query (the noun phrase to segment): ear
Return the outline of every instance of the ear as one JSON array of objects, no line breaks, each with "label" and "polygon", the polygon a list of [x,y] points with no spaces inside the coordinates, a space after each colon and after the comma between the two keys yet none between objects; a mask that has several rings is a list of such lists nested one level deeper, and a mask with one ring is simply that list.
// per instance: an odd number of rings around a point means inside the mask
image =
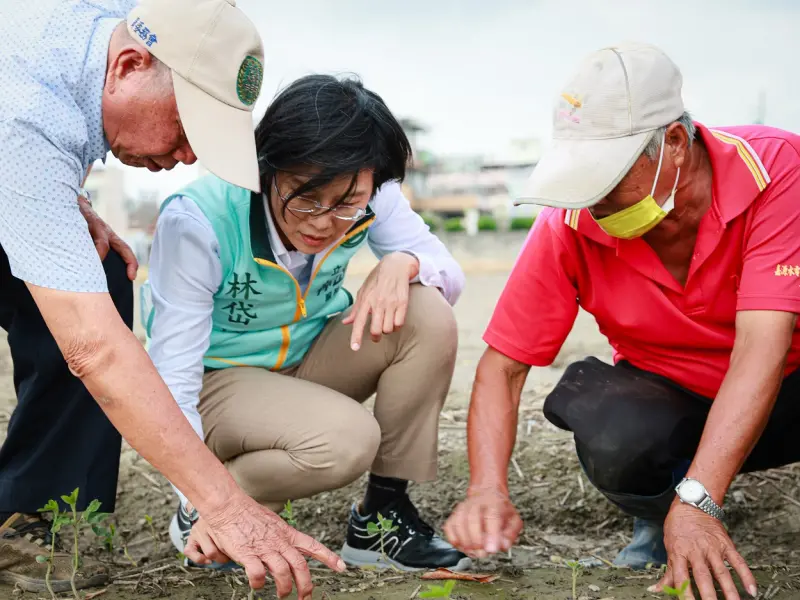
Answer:
[{"label": "ear", "polygon": [[140,74],[153,67],[153,56],[144,48],[135,43],[131,43],[122,47],[110,61],[106,77],[106,87],[112,92],[126,79],[137,73]]},{"label": "ear", "polygon": [[674,122],[667,128],[665,140],[665,158],[672,161],[675,168],[681,168],[688,159],[689,145],[689,139],[685,128],[678,122]]}]

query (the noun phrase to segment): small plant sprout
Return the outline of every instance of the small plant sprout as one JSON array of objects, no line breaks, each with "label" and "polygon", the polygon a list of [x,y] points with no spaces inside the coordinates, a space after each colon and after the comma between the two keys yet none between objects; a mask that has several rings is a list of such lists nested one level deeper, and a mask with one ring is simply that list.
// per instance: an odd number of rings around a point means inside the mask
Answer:
[{"label": "small plant sprout", "polygon": [[36,561],[42,564],[47,563],[47,568],[45,580],[47,589],[51,595],[52,599],[56,599],[57,597],[52,587],[51,580],[55,550],[55,540],[62,527],[70,522],[69,516],[62,514],[59,505],[55,500],[51,499],[46,505],[37,511],[41,513],[52,513],[52,519],[50,529],[51,536],[50,545],[50,552],[49,556],[37,556]]},{"label": "small plant sprout", "polygon": [[446,581],[443,585],[437,585],[431,584],[426,591],[419,593],[419,598],[444,598],[449,599],[457,581],[451,579]]},{"label": "small plant sprout", "polygon": [[664,587],[664,594],[669,597],[675,597],[679,600],[685,600],[685,593],[687,589],[689,584],[689,580],[687,578],[679,588],[674,588],[667,586]]},{"label": "small plant sprout", "polygon": [[144,518],[149,527],[150,531],[154,544],[156,553],[160,552],[160,542],[159,537],[156,531],[153,520],[151,516],[145,513]]},{"label": "small plant sprout", "polygon": [[78,543],[81,525],[84,523],[91,525],[95,525],[99,523],[107,517],[107,515],[98,511],[101,505],[99,500],[92,500],[88,506],[82,513],[78,514],[77,507],[79,489],[77,488],[69,495],[63,495],[61,498],[63,502],[69,506],[72,514],[69,522],[73,528],[73,559],[72,563],[73,567],[70,582],[73,594],[76,600],[80,600],[81,597],[75,585],[75,580],[78,571],[81,565],[81,560]]},{"label": "small plant sprout", "polygon": [[111,554],[113,553],[115,543],[116,531],[117,533],[116,527],[113,523],[105,527],[99,524],[93,524],[92,529],[96,536],[101,538],[103,547]]},{"label": "small plant sprout", "polygon": [[382,558],[386,564],[391,564],[385,552],[385,537],[398,529],[397,525],[394,525],[392,520],[386,519],[379,512],[377,515],[378,523],[372,522],[367,523],[367,530],[370,535],[380,534],[380,545]]},{"label": "small plant sprout", "polygon": [[287,524],[296,529],[297,525],[293,512],[293,508],[291,500],[287,500],[285,504],[284,508],[280,515],[284,520]]},{"label": "small plant sprout", "polygon": [[581,574],[582,570],[582,566],[579,561],[567,561],[566,563],[572,570],[572,590],[573,600],[577,600],[577,581]]}]

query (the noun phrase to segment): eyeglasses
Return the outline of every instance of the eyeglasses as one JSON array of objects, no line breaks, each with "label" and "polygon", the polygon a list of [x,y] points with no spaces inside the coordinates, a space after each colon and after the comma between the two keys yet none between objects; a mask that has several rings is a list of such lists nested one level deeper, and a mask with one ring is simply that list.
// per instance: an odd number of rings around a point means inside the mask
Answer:
[{"label": "eyeglasses", "polygon": [[276,193],[283,202],[288,210],[300,217],[317,217],[329,212],[333,213],[333,216],[344,221],[356,221],[363,217],[366,213],[365,209],[360,207],[344,204],[331,207],[327,207],[312,199],[301,196],[296,196],[288,200],[281,193],[277,185],[276,178],[273,176],[273,185]]}]

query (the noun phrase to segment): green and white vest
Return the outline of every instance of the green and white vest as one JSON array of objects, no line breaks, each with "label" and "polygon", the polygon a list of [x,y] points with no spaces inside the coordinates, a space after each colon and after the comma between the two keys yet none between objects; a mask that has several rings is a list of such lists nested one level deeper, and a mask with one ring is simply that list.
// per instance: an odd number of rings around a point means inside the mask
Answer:
[{"label": "green and white vest", "polygon": [[[210,174],[199,179],[165,200],[161,207],[162,211],[174,197],[181,195],[192,199],[210,221],[219,242],[223,281],[215,293],[210,346],[203,360],[206,369],[218,369],[233,366],[253,366],[277,370],[299,364],[330,317],[352,305],[352,296],[342,286],[349,261],[366,241],[368,229],[375,217],[371,209],[333,246],[315,257],[312,274],[304,294],[296,278],[277,263],[270,245],[263,196],[230,184]],[[149,285],[143,287],[143,318],[149,339],[154,309],[144,296],[149,294]]]}]

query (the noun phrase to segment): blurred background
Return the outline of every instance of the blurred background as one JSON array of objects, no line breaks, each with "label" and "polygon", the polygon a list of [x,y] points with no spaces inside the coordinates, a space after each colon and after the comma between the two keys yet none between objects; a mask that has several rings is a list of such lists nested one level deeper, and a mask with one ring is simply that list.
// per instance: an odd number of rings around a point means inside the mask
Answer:
[{"label": "blurred background", "polygon": [[[399,2],[356,0],[297,0],[290,2],[238,0],[238,4],[257,26],[265,43],[265,81],[253,117],[257,122],[276,93],[298,77],[311,73],[354,74],[381,96],[403,122],[414,147],[414,161],[405,184],[407,197],[435,231],[456,247],[467,246],[510,230],[527,231],[537,208],[513,206],[513,198],[548,143],[552,103],[581,57],[599,48],[629,39],[657,44],[680,66],[684,76],[684,103],[697,120],[712,126],[761,123],[800,132],[800,80],[796,57],[800,56],[800,1],[794,0],[673,0],[669,2],[642,0],[407,0]],[[110,156],[106,164],[97,163],[87,184],[101,216],[132,245],[145,266],[159,203],[169,194],[204,172],[199,165],[157,174],[126,168]],[[519,245],[498,243],[480,254],[506,251],[510,258]]]}]

